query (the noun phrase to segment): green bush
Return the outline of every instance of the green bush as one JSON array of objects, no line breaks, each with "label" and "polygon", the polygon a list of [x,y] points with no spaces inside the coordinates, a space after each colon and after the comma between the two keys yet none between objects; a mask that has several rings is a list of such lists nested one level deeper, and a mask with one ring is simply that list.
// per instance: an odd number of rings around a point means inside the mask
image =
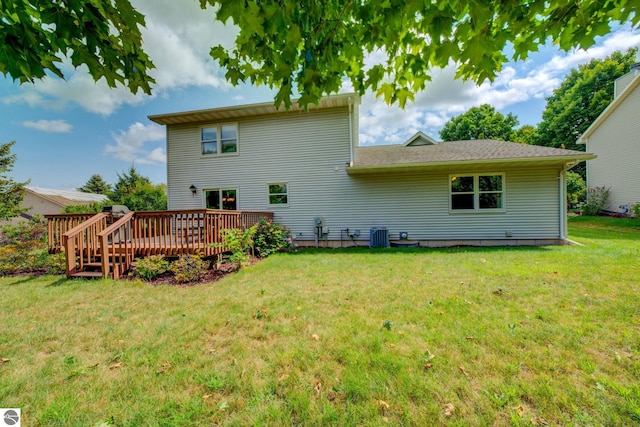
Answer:
[{"label": "green bush", "polygon": [[257,229],[257,224],[244,230],[240,229],[220,229],[223,241],[223,246],[230,251],[229,261],[236,265],[238,269],[248,264],[251,257],[251,253],[254,243],[253,238]]},{"label": "green bush", "polygon": [[49,267],[49,256],[47,251],[46,236],[46,225],[37,217],[27,222],[21,222],[17,224],[8,224],[2,227],[2,231],[0,234],[0,274],[12,274],[20,272],[27,272]]},{"label": "green bush", "polygon": [[572,172],[568,172],[566,175],[566,188],[567,204],[568,208],[573,208],[586,201],[586,195],[587,191],[586,184],[583,178],[578,173]]},{"label": "green bush", "polygon": [[253,239],[254,241],[254,248],[257,255],[262,258],[266,257],[272,254],[289,248],[291,244],[290,233],[289,228],[277,223],[273,223],[262,218],[258,225]]},{"label": "green bush", "polygon": [[634,203],[630,204],[629,209],[629,211],[630,215],[636,218],[640,218],[640,202],[636,202],[638,203]]},{"label": "green bush", "polygon": [[62,274],[66,272],[66,254],[63,252],[52,254],[46,254],[48,273],[57,275]]},{"label": "green bush", "polygon": [[198,255],[185,254],[180,256],[177,260],[171,263],[169,269],[174,274],[175,280],[179,283],[195,282],[203,278],[208,269],[208,263],[202,259],[202,257]]},{"label": "green bush", "polygon": [[143,280],[149,281],[168,271],[169,271],[169,262],[165,259],[163,255],[153,255],[137,260],[131,273],[133,277],[139,278]]},{"label": "green bush", "polygon": [[593,188],[589,188],[587,194],[587,201],[583,207],[583,215],[590,216],[595,216],[599,214],[603,209],[609,196],[610,190],[609,188],[601,187],[595,187]]}]

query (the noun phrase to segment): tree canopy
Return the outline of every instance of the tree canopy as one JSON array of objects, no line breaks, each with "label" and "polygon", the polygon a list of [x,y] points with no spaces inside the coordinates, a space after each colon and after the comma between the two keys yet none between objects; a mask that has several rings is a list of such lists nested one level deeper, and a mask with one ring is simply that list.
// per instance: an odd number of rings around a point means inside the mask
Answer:
[{"label": "tree canopy", "polygon": [[127,0],[63,0],[51,1],[29,0],[0,1],[0,72],[24,83],[43,77],[49,72],[63,79],[65,77],[59,65],[67,57],[75,68],[84,63],[96,81],[103,77],[111,88],[123,83],[134,94],[141,88],[147,94],[151,94],[151,85],[154,81],[147,72],[155,67],[142,47],[140,28],[145,23],[143,15],[136,11]]},{"label": "tree canopy", "polygon": [[496,109],[488,104],[484,104],[478,107],[473,107],[463,114],[454,117],[448,121],[440,132],[440,136],[443,141],[469,140],[478,139],[496,139],[505,141],[509,141],[514,131],[514,126],[518,125],[518,119],[510,113],[506,116],[495,110]]},{"label": "tree canopy", "polygon": [[11,147],[15,144],[15,140],[9,143],[0,144],[0,220],[7,220],[17,216],[29,209],[21,208],[21,204],[24,197],[24,187],[29,181],[20,183],[13,181],[7,174],[12,170],[16,159],[16,155],[11,153]]},{"label": "tree canopy", "polygon": [[569,2],[562,0],[530,0],[516,1],[490,0],[479,2],[460,0],[432,2],[396,0],[324,0],[238,1],[200,0],[201,7],[217,6],[216,19],[222,22],[232,21],[239,29],[234,46],[228,49],[221,45],[213,47],[211,54],[226,70],[226,78],[230,83],[249,82],[277,88],[276,103],[288,105],[292,94],[300,92],[300,104],[316,103],[323,94],[338,92],[346,77],[360,95],[371,89],[390,103],[398,103],[402,108],[430,79],[430,70],[434,67],[444,67],[452,63],[457,64],[457,77],[478,82],[494,78],[508,60],[522,60],[550,40],[564,50],[580,47],[587,48],[595,44],[595,37],[607,34],[616,22],[630,22],[636,26],[640,23],[637,1],[631,0],[604,1],[580,0]]},{"label": "tree canopy", "polygon": [[[317,103],[321,96],[338,92],[346,78],[360,95],[371,89],[390,103],[398,103],[401,107],[429,82],[431,68],[457,64],[457,77],[480,82],[493,79],[505,62],[524,59],[550,40],[562,49],[587,48],[593,45],[596,37],[607,34],[616,23],[628,22],[637,27],[640,23],[637,0],[600,1],[596,0],[536,0],[506,1],[502,0],[429,2],[394,0],[281,0],[277,1],[253,0],[239,1],[217,0],[199,0],[202,8],[214,6],[217,21],[235,24],[239,30],[233,47],[214,46],[210,54],[226,71],[226,80],[235,85],[242,81],[277,88],[276,104],[290,105],[290,97],[300,95],[300,105]],[[148,73],[153,64],[143,49],[140,27],[144,25],[144,17],[130,5],[129,0],[14,0],[0,2],[0,72],[22,82],[31,82],[49,72],[63,78],[59,63],[68,57],[74,67],[84,63],[95,80],[104,78],[111,87],[124,83],[134,94],[140,89],[149,94],[153,80]]]},{"label": "tree canopy", "polygon": [[93,174],[89,179],[83,186],[78,189],[80,191],[90,193],[100,194],[107,195],[111,190],[111,185],[106,182],[100,174]]},{"label": "tree canopy", "polygon": [[109,193],[109,197],[114,203],[124,205],[133,211],[166,210],[167,206],[167,200],[166,189],[164,185],[155,185],[146,177],[140,174],[132,164],[128,171],[121,174],[117,174],[118,180],[113,187],[113,191]]}]

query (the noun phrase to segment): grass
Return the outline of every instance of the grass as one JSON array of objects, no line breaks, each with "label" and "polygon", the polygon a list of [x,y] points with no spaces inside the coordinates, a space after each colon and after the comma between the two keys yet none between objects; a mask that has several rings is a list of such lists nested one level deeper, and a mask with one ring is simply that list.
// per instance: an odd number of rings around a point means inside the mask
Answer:
[{"label": "grass", "polygon": [[273,256],[219,282],[187,288],[149,285],[141,282],[68,280],[57,277],[12,277],[0,279],[2,333],[0,339],[0,406],[22,408],[24,426],[326,425],[632,425],[640,423],[640,227],[638,221],[575,218],[570,223],[570,237],[586,246],[519,248],[392,249],[307,250]]}]

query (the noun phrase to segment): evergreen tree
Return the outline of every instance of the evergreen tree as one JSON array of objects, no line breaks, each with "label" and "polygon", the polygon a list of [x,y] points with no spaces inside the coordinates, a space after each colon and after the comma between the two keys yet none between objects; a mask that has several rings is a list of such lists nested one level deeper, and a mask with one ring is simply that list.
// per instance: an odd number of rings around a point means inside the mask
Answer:
[{"label": "evergreen tree", "polygon": [[111,186],[98,174],[93,174],[89,179],[84,185],[77,190],[88,193],[100,194],[107,195],[111,190]]},{"label": "evergreen tree", "polygon": [[13,181],[7,174],[12,170],[16,159],[16,155],[11,153],[11,147],[15,144],[15,140],[9,143],[0,144],[0,220],[7,220],[17,216],[29,209],[20,207],[24,197],[24,187],[29,181],[20,183]]}]

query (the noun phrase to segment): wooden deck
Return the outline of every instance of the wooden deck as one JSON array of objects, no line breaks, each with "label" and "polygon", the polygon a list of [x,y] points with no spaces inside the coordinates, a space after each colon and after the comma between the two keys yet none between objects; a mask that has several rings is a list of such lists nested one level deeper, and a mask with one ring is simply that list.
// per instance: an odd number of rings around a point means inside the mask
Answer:
[{"label": "wooden deck", "polygon": [[91,277],[98,276],[118,278],[128,271],[134,258],[154,255],[177,256],[183,254],[199,254],[205,256],[211,256],[224,252],[220,230],[237,228],[244,229],[260,222],[263,218],[269,221],[273,220],[273,212],[233,211],[201,209],[197,210],[131,212],[120,218],[112,218],[109,214],[103,213],[92,215],[45,215],[48,222],[50,252],[65,251],[67,261],[67,277]]}]

